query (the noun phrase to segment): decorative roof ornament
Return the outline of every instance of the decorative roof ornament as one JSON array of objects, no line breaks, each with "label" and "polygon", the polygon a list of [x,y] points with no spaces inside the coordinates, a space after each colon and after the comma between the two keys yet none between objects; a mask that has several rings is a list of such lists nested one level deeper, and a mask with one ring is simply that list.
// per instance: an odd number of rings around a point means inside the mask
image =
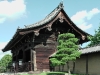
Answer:
[{"label": "decorative roof ornament", "polygon": [[63,5],[63,0],[61,1],[62,3]]},{"label": "decorative roof ornament", "polygon": [[53,29],[50,27],[47,28],[49,32],[50,31]]},{"label": "decorative roof ornament", "polygon": [[17,29],[20,29],[19,25]]},{"label": "decorative roof ornament", "polygon": [[39,30],[37,30],[35,31],[34,32],[37,37],[39,34]]},{"label": "decorative roof ornament", "polygon": [[25,24],[24,26],[27,28],[27,26]]},{"label": "decorative roof ornament", "polygon": [[64,20],[63,16],[60,16],[59,20],[60,19],[59,21],[62,23],[64,22]]},{"label": "decorative roof ornament", "polygon": [[62,0],[59,5],[59,6],[57,7],[62,8],[64,7],[63,2],[63,0]]},{"label": "decorative roof ornament", "polygon": [[85,40],[85,36],[82,35],[82,40]]}]

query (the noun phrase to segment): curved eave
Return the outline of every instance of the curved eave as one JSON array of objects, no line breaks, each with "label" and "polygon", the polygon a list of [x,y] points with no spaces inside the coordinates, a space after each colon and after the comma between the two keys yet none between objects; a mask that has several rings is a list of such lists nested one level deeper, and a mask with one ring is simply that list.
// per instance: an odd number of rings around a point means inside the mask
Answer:
[{"label": "curved eave", "polygon": [[77,29],[83,34],[91,36],[93,36],[89,34],[78,27],[77,26],[69,17],[65,12],[63,9],[61,10],[65,15],[65,17],[69,20],[67,21],[71,21],[70,22],[73,26],[74,27]]},{"label": "curved eave", "polygon": [[42,20],[33,24],[29,25],[25,25],[25,28],[21,28],[19,29],[25,30],[39,27],[45,25],[54,19],[58,14],[61,10],[62,8],[63,10],[64,5],[63,7],[63,3],[60,3],[53,11]]},{"label": "curved eave", "polygon": [[40,24],[36,26],[28,27],[20,29],[20,31],[25,31],[34,30],[42,27],[46,25],[47,25],[54,20],[59,13],[60,11],[54,16],[54,17],[50,19],[46,22],[45,22],[42,24]]},{"label": "curved eave", "polygon": [[18,30],[17,30],[12,38],[8,43],[2,50],[3,52],[8,51],[10,50],[12,45],[13,45],[14,41],[15,41],[20,37],[19,32]]},{"label": "curved eave", "polygon": [[2,51],[4,52],[10,50],[12,45],[13,45],[15,41],[19,39],[21,37],[23,37],[18,33],[20,32],[30,30],[32,29],[33,30],[45,25],[49,23],[54,20],[61,10],[63,12],[65,16],[68,20],[73,26],[74,27],[80,32],[84,35],[87,36],[88,35],[93,36],[85,32],[74,24],[69,17],[65,12],[63,8],[63,4],[61,2],[53,11],[42,20],[34,24],[25,26],[25,28],[21,28],[17,29],[17,30],[14,36],[13,37],[5,47]]},{"label": "curved eave", "polygon": [[22,36],[19,34],[19,32],[24,31],[25,31],[38,28],[39,27],[43,26],[49,23],[50,22],[57,16],[61,9],[63,9],[63,3],[60,3],[53,11],[42,20],[34,24],[25,26],[25,28],[18,28],[12,39],[11,39],[5,47],[6,48],[2,49],[3,52],[7,51],[11,49],[11,47],[18,38]]}]

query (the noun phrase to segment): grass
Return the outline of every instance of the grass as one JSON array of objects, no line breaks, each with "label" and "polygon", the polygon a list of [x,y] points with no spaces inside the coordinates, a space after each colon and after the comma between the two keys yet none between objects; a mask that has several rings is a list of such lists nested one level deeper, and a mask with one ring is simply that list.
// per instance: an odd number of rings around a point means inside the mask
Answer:
[{"label": "grass", "polygon": [[[66,72],[41,72],[43,73],[39,74],[40,75],[65,75]],[[73,75],[86,75],[84,74],[70,74]]]},{"label": "grass", "polygon": [[22,74],[15,74],[18,75],[30,75],[25,73],[24,73]]},{"label": "grass", "polygon": [[46,75],[46,72],[43,72],[39,75]]},{"label": "grass", "polygon": [[65,75],[65,72],[44,72],[39,75]]},{"label": "grass", "polygon": [[39,74],[27,74],[29,73],[17,74],[18,75],[65,75],[65,73],[63,72],[43,72]]},{"label": "grass", "polygon": [[87,75],[85,74],[71,74],[74,75]]},{"label": "grass", "polygon": [[25,74],[24,73],[22,74],[16,74],[19,75],[40,75],[38,74],[27,74],[29,73]]},{"label": "grass", "polygon": [[[18,75],[65,75],[65,72],[43,72],[39,74],[30,74],[26,73],[20,74],[15,74]],[[86,75],[84,74],[70,74],[73,75]]]}]

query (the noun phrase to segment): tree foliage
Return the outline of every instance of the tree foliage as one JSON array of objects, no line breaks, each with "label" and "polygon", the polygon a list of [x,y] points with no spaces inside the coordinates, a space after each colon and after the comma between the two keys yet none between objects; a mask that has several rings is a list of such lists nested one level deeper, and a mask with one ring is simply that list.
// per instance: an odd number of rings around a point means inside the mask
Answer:
[{"label": "tree foliage", "polygon": [[99,44],[100,44],[100,25],[98,29],[99,30],[95,30],[95,33],[93,37],[89,37],[90,39],[90,44],[89,42],[88,46],[93,46]]},{"label": "tree foliage", "polygon": [[0,72],[5,72],[7,67],[11,64],[12,58],[12,56],[8,54],[3,57],[2,58],[0,61]]},{"label": "tree foliage", "polygon": [[58,37],[57,43],[58,41],[57,51],[55,55],[52,57],[55,57],[50,59],[52,63],[52,66],[62,65],[66,64],[66,62],[72,61],[76,60],[76,57],[79,57],[81,53],[82,52],[79,52],[78,44],[78,40],[79,39],[75,38],[75,35],[71,33],[63,33],[65,34],[60,34]]}]

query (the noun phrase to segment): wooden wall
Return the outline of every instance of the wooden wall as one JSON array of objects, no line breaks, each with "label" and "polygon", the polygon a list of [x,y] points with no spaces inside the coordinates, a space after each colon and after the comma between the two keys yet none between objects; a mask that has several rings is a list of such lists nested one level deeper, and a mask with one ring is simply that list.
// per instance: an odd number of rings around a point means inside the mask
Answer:
[{"label": "wooden wall", "polygon": [[[49,70],[50,69],[49,64],[49,56],[55,52],[56,50],[56,44],[55,35],[51,34],[53,35],[50,35],[46,38],[43,40],[42,38],[44,37],[41,37],[42,41],[41,39],[42,43],[40,43],[35,46],[36,56],[37,70]],[[46,44],[45,45],[43,44],[45,41]],[[43,35],[46,36],[48,35]],[[38,41],[39,41],[39,40],[38,39]]]}]

